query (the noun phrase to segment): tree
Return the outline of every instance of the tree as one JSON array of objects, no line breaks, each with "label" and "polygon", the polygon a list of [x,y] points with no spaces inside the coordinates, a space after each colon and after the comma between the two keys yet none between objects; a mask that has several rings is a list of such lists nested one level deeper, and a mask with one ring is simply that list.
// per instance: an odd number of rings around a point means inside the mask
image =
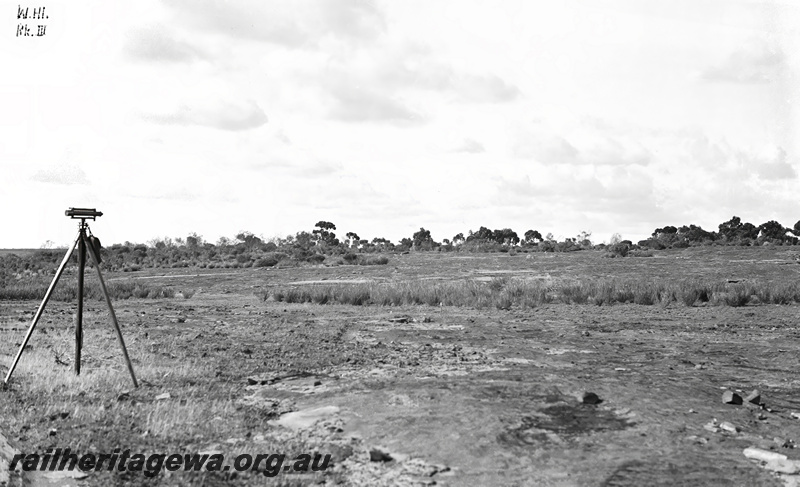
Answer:
[{"label": "tree", "polygon": [[412,240],[408,238],[402,238],[399,244],[399,247],[404,250],[407,250],[411,248],[413,244]]},{"label": "tree", "polygon": [[345,245],[349,247],[353,246],[357,246],[359,242],[361,239],[360,238],[356,233],[352,232],[348,232],[346,235]]},{"label": "tree", "polygon": [[466,238],[466,242],[478,241],[482,240],[487,241],[494,241],[494,232],[487,227],[481,226],[477,232],[470,231],[470,235]]},{"label": "tree", "polygon": [[740,237],[740,232],[742,225],[741,219],[737,216],[733,216],[729,221],[723,223],[718,226],[720,236],[721,236],[727,240],[734,240]]},{"label": "tree", "polygon": [[655,229],[653,233],[652,232],[652,237],[658,239],[662,239],[666,238],[668,239],[675,235],[678,231],[677,227],[671,226],[666,226],[664,227]]},{"label": "tree", "polygon": [[796,236],[800,237],[800,220],[797,221],[799,222],[796,222],[793,228],[793,232]]},{"label": "tree", "polygon": [[336,246],[339,242],[332,230],[336,230],[336,227],[333,223],[325,221],[320,221],[314,226],[316,227],[312,232],[316,237],[316,243],[324,243],[331,246]]},{"label": "tree", "polygon": [[192,233],[186,237],[186,245],[191,248],[196,248],[202,245],[203,244],[203,240],[201,236],[200,236],[195,233]]},{"label": "tree", "polygon": [[530,245],[543,240],[541,233],[535,230],[527,230],[524,235],[525,239],[524,242]]},{"label": "tree", "polygon": [[419,250],[430,250],[434,244],[433,240],[429,231],[421,227],[419,231],[414,233],[412,237],[413,248]]},{"label": "tree", "polygon": [[698,226],[692,224],[688,226],[684,225],[679,228],[677,234],[680,238],[688,242],[693,242],[714,241],[716,238],[716,234],[704,230],[699,226]]},{"label": "tree", "polygon": [[508,228],[499,230],[495,230],[492,235],[494,241],[501,244],[506,245],[517,245],[520,240],[517,234],[512,230]]},{"label": "tree", "polygon": [[458,233],[458,234],[454,236],[452,240],[452,244],[456,246],[459,245],[463,244],[465,242],[465,238],[463,234],[464,233]]},{"label": "tree", "polygon": [[758,227],[760,236],[768,240],[783,241],[786,239],[786,235],[787,229],[782,226],[779,222],[772,220],[762,224]]},{"label": "tree", "polygon": [[236,239],[243,243],[244,243],[245,247],[251,249],[259,246],[263,243],[262,240],[251,232],[243,231],[236,235]]},{"label": "tree", "polygon": [[296,234],[294,238],[296,245],[302,248],[307,249],[314,244],[315,236],[305,231],[303,231]]}]

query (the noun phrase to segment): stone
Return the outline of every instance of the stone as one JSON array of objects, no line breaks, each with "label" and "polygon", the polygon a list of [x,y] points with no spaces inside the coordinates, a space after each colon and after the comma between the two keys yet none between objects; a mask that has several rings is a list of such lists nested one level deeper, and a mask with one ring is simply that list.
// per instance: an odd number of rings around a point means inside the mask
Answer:
[{"label": "stone", "polygon": [[739,405],[743,404],[742,397],[738,394],[730,390],[726,390],[722,396],[722,402],[725,404],[730,404]]},{"label": "stone", "polygon": [[335,406],[327,406],[283,414],[278,420],[269,421],[268,424],[282,426],[294,430],[304,429],[309,427],[319,421],[334,415],[338,413],[340,409]]},{"label": "stone", "polygon": [[762,461],[767,462],[779,460],[786,460],[788,457],[785,455],[753,447],[749,447],[743,450],[743,454],[748,458]]},{"label": "stone", "polygon": [[68,470],[49,472],[43,475],[48,479],[53,480],[71,479],[75,479],[79,480],[88,477],[88,474],[77,469],[75,470]]},{"label": "stone", "polygon": [[759,391],[758,390],[754,390],[746,396],[744,400],[749,403],[757,405],[761,405],[761,396]]},{"label": "stone", "polygon": [[171,396],[169,392],[165,392],[165,393],[155,396],[154,400],[155,399],[157,401],[169,399],[171,398]]},{"label": "stone", "polygon": [[782,459],[769,461],[763,467],[774,472],[785,474],[792,475],[796,474],[800,472],[800,461],[794,460],[785,460]]},{"label": "stone", "polygon": [[388,462],[394,459],[387,453],[380,450],[376,448],[370,449],[370,461],[375,462]]},{"label": "stone", "polygon": [[600,403],[604,401],[595,393],[593,392],[584,392],[582,399],[583,404],[595,405]]},{"label": "stone", "polygon": [[719,428],[722,430],[727,431],[733,433],[737,433],[740,429],[731,423],[727,422],[723,422],[719,424]]}]

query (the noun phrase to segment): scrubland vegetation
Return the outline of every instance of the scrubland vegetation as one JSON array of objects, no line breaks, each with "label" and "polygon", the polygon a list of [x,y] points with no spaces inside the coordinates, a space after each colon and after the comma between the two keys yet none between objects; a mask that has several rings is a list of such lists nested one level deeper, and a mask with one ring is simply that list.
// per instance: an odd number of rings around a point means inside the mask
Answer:
[{"label": "scrubland vegetation", "polygon": [[[429,231],[423,228],[396,244],[383,238],[361,239],[355,232],[348,232],[342,241],[335,234],[336,227],[332,222],[319,221],[311,232],[303,231],[293,235],[268,241],[249,232],[241,232],[234,239],[222,238],[215,244],[203,241],[202,237],[192,234],[185,238],[165,238],[151,240],[148,244],[118,243],[103,248],[101,252],[104,268],[112,272],[135,272],[150,268],[228,269],[286,267],[305,265],[387,265],[391,260],[390,255],[411,252],[499,252],[508,254],[540,252],[602,251],[606,257],[653,257],[653,251],[701,246],[738,246],[797,245],[800,241],[800,220],[790,229],[773,220],[757,226],[735,217],[719,225],[717,232],[711,232],[694,225],[656,228],[650,238],[634,243],[615,234],[609,243],[593,244],[590,232],[581,232],[577,237],[557,241],[550,233],[543,237],[537,230],[527,230],[522,237],[509,228],[492,230],[485,227],[436,242]],[[63,256],[64,249],[42,249],[18,255],[13,253],[0,256],[0,299],[24,299],[42,295]],[[176,290],[142,285],[111,284],[113,298],[124,299],[131,297],[170,297]],[[583,284],[579,295],[586,294],[601,302],[624,302],[628,299],[609,298],[602,284]],[[423,296],[409,300],[436,301],[430,294],[445,293],[465,296],[464,300],[472,299],[471,290],[458,291],[437,289],[422,291]],[[74,286],[57,289],[54,299],[72,300],[76,291]],[[510,287],[523,287],[524,302],[542,303],[552,298],[552,293],[541,299],[527,295],[528,285],[515,284]],[[380,302],[384,299],[372,297],[373,289],[367,302]],[[98,291],[90,286],[88,297],[93,298]],[[665,301],[659,289],[657,302]],[[518,297],[509,295],[508,299],[515,303]],[[322,298],[302,298],[311,301]],[[638,301],[650,299],[639,296]],[[73,254],[73,264],[78,258]],[[332,295],[327,300],[337,300]]]},{"label": "scrubland vegetation", "polygon": [[273,289],[263,299],[293,303],[338,304],[394,306],[417,305],[510,309],[515,308],[531,308],[551,303],[609,305],[615,304],[666,305],[680,303],[686,306],[701,305],[743,306],[749,303],[780,304],[800,303],[800,285],[796,282],[781,283],[765,282],[732,283],[722,282],[713,283],[696,280],[669,282],[650,280],[601,280],[574,282],[549,283],[502,277],[486,282],[471,280],[448,282],[416,281],[408,282],[283,286]]}]

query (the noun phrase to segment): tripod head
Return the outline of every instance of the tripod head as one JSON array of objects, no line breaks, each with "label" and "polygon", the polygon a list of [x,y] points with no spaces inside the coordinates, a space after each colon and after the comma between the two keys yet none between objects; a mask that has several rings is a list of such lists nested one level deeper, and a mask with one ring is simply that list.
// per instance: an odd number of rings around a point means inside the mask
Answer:
[{"label": "tripod head", "polygon": [[93,208],[72,208],[72,207],[65,211],[65,215],[73,219],[80,219],[84,220],[89,219],[94,220],[98,217],[102,216],[103,213]]}]

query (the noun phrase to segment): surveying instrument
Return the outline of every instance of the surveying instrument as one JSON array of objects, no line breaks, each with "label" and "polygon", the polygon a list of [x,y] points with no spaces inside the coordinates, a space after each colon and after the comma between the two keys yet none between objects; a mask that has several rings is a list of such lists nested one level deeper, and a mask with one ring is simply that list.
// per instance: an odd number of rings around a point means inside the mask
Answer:
[{"label": "surveying instrument", "polygon": [[138,385],[134,372],[112,304],[109,294],[99,267],[100,259],[100,241],[92,235],[86,220],[94,220],[104,214],[93,208],[71,208],[65,211],[66,216],[80,220],[78,235],[73,245],[69,248],[56,273],[35,315],[10,369],[7,374],[4,381],[7,385],[16,367],[37,323],[42,315],[46,305],[74,250],[78,248],[78,264],[77,305],[75,336],[75,351],[74,370],[76,375],[80,375],[81,353],[83,338],[82,322],[83,314],[84,282],[84,272],[86,264],[86,258],[88,254],[97,273],[99,281],[120,346],[134,385],[138,389]]}]

